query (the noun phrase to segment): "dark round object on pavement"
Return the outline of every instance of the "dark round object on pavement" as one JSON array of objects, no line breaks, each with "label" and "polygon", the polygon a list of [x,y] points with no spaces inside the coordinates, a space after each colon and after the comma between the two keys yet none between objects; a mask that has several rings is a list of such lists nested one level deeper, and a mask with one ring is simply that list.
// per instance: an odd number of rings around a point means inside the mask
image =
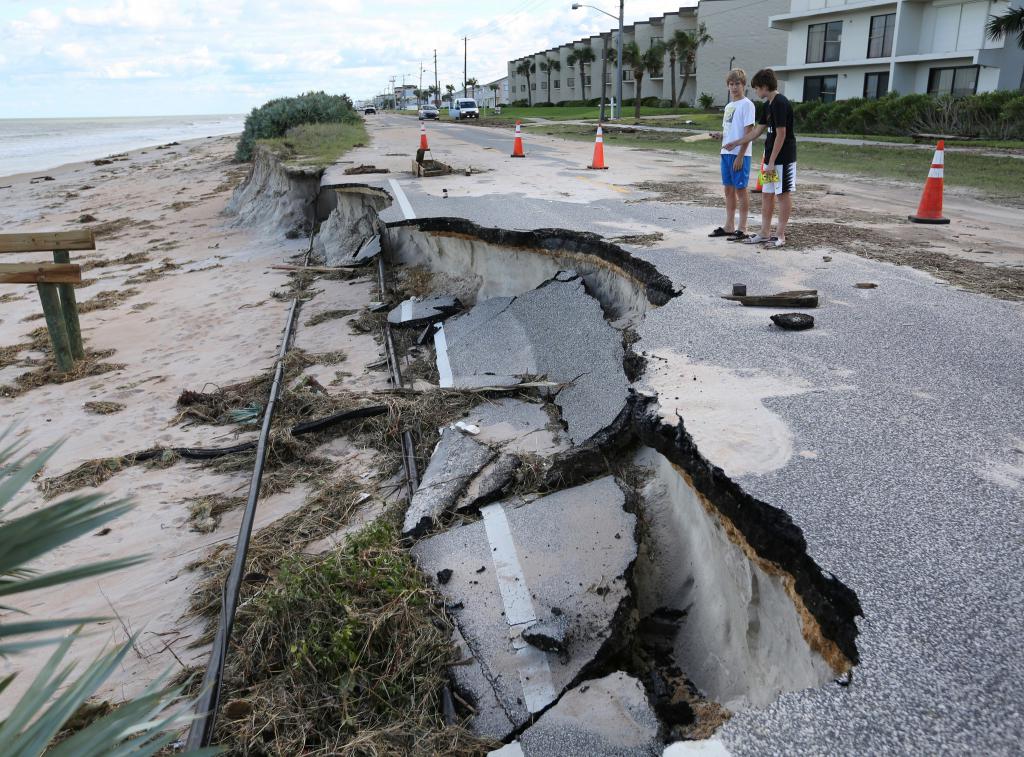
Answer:
[{"label": "dark round object on pavement", "polygon": [[772,315],[770,318],[778,327],[788,330],[804,330],[813,328],[814,324],[814,317],[803,313],[784,313]]}]

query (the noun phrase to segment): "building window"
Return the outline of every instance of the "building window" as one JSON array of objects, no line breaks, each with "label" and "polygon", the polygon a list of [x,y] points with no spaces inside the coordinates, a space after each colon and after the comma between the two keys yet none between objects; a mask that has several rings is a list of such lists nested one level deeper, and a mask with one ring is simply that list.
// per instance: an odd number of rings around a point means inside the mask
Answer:
[{"label": "building window", "polygon": [[624,68],[622,72],[623,76],[623,81],[633,81],[633,73],[632,69],[628,68]]},{"label": "building window", "polygon": [[547,82],[543,81],[540,83],[542,91],[547,89]]},{"label": "building window", "polygon": [[895,13],[872,16],[870,22],[867,58],[887,57],[892,55],[892,46],[895,24]]},{"label": "building window", "polygon": [[955,96],[963,96],[976,94],[979,66],[964,66],[963,67],[931,68],[929,72],[928,94],[933,95],[949,94]]},{"label": "building window", "polygon": [[889,72],[865,73],[863,98],[868,99],[877,99],[884,96],[888,92],[889,78]]},{"label": "building window", "polygon": [[806,53],[806,63],[815,63],[837,61],[839,60],[843,21],[836,21],[827,23],[811,24],[808,28],[808,37]]},{"label": "building window", "polygon": [[537,87],[537,86],[536,82],[532,82],[530,86],[531,90],[536,91]]},{"label": "building window", "polygon": [[663,37],[661,36],[651,36],[650,41],[650,46],[652,46],[657,43],[663,41]]},{"label": "building window", "polygon": [[521,92],[525,92],[526,90],[526,86],[525,84],[521,84]]},{"label": "building window", "polygon": [[560,89],[560,80],[557,79],[553,81],[553,88],[556,89]]},{"label": "building window", "polygon": [[811,101],[834,102],[836,98],[837,80],[837,75],[825,75],[823,76],[810,76],[804,78],[803,101]]},{"label": "building window", "polygon": [[575,81],[574,77],[567,77],[567,88],[575,88]]},{"label": "building window", "polygon": [[592,76],[590,75],[585,75],[583,78],[583,82],[585,86],[590,86],[592,83]]}]

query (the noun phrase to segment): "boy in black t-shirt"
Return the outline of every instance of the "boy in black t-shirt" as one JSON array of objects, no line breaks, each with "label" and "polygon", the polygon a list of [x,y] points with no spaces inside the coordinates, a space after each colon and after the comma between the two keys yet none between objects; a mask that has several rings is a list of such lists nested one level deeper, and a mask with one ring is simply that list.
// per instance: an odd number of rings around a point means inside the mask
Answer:
[{"label": "boy in black t-shirt", "polygon": [[[725,145],[728,149],[749,143],[767,131],[765,150],[766,162],[762,178],[762,223],[760,233],[742,241],[751,244],[763,244],[770,247],[781,247],[785,245],[787,224],[792,210],[792,195],[796,186],[796,146],[793,110],[787,98],[778,93],[777,77],[771,69],[762,69],[753,76],[751,84],[758,96],[767,101],[762,117],[757,126],[738,141]],[[775,237],[770,234],[776,196],[778,196],[778,219]]]}]

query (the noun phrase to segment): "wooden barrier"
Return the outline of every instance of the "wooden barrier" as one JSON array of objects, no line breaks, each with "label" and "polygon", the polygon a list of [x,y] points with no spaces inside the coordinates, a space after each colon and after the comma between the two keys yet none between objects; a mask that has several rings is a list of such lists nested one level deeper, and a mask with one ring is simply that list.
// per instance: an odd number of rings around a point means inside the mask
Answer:
[{"label": "wooden barrier", "polygon": [[93,232],[86,230],[68,232],[48,232],[0,234],[0,253],[23,253],[52,251],[54,263],[32,263],[0,264],[0,284],[33,283],[37,286],[57,366],[62,373],[72,371],[74,359],[83,359],[84,353],[74,284],[81,282],[81,266],[70,263],[70,250],[92,250],[96,248]]}]

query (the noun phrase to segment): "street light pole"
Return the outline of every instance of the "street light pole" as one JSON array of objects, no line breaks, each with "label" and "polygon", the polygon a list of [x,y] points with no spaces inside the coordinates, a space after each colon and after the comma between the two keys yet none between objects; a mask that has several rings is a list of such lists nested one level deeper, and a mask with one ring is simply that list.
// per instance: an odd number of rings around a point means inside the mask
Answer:
[{"label": "street light pole", "polygon": [[[619,0],[619,13],[618,17],[600,8],[588,4],[574,3],[570,7],[574,10],[584,7],[590,8],[618,20],[617,58],[616,107],[611,108],[611,120],[621,116],[622,102],[622,58],[624,11],[624,0]],[[602,98],[605,84],[602,80]]]}]

